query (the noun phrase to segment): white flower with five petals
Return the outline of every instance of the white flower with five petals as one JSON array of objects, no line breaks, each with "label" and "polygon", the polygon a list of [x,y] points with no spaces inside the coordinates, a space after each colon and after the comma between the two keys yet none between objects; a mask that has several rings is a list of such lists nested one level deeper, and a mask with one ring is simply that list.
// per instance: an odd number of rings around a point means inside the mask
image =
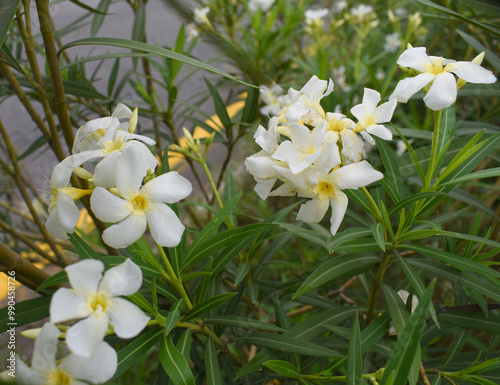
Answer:
[{"label": "white flower with five petals", "polygon": [[453,60],[440,57],[428,56],[425,47],[413,47],[404,51],[398,59],[397,65],[415,70],[420,73],[413,77],[405,78],[398,83],[390,99],[405,103],[408,101],[411,96],[424,87],[429,86],[427,93],[423,99],[426,105],[432,110],[440,110],[448,107],[455,103],[457,96],[457,81],[454,75],[467,82],[489,84],[496,82],[496,78],[491,71],[487,70],[474,62],[460,61],[457,62]]},{"label": "white flower with five petals", "polygon": [[55,358],[57,350],[57,344],[60,333],[59,329],[52,323],[45,323],[36,339],[32,359],[32,368],[29,367],[16,355],[16,379],[18,385],[86,385],[87,381],[93,384],[100,384],[110,380],[116,371],[117,365],[117,355],[114,349],[107,343],[100,341],[91,357],[82,357],[72,353],[67,356],[57,364]]},{"label": "white flower with five petals", "polygon": [[129,296],[138,291],[142,284],[142,270],[129,259],[117,266],[111,268],[102,276],[104,266],[102,262],[97,260],[86,259],[65,268],[70,283],[73,289],[61,288],[54,293],[50,306],[50,320],[54,323],[63,322],[76,319],[81,319],[71,326],[66,333],[66,344],[72,352],[80,356],[90,358],[99,348],[110,324],[111,324],[116,335],[121,338],[131,338],[140,333],[146,325],[149,319],[138,306],[119,296]]},{"label": "white flower with five petals", "polygon": [[104,242],[110,246],[117,248],[125,248],[139,239],[145,231],[148,224],[153,238],[160,246],[173,247],[179,244],[183,233],[184,227],[175,213],[167,204],[175,203],[189,195],[193,189],[190,182],[176,172],[168,172],[150,180],[142,186],[143,179],[146,175],[149,165],[142,152],[137,146],[131,146],[125,150],[117,162],[116,175],[116,190],[120,196],[114,194],[102,187],[96,187],[91,197],[91,209],[99,220],[106,222],[119,222],[104,230],[103,235]]},{"label": "white flower with five petals", "polygon": [[397,104],[397,100],[391,100],[377,107],[377,106],[381,99],[380,93],[374,90],[365,87],[362,103],[355,106],[351,109],[351,113],[358,121],[354,130],[354,132],[359,132],[366,141],[374,146],[375,142],[370,135],[374,135],[385,140],[392,140],[392,132],[380,123],[385,123],[390,121],[392,117]]}]

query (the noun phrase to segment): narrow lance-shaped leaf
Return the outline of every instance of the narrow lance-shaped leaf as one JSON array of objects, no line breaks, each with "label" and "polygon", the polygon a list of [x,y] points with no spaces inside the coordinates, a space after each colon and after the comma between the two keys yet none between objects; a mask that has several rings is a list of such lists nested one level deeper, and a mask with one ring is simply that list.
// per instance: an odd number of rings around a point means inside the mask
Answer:
[{"label": "narrow lance-shaped leaf", "polygon": [[359,325],[359,316],[360,315],[356,314],[352,328],[351,334],[349,342],[348,354],[347,369],[347,383],[354,385],[362,385],[362,372],[363,368],[362,362],[361,335]]},{"label": "narrow lance-shaped leaf", "polygon": [[300,379],[300,372],[298,368],[290,362],[279,360],[272,360],[264,362],[264,366],[277,373],[285,377],[295,379]]},{"label": "narrow lance-shaped leaf", "polygon": [[222,384],[222,378],[216,351],[215,344],[212,338],[208,338],[208,340],[205,346],[205,366],[207,385],[217,385]]},{"label": "narrow lance-shaped leaf", "polygon": [[172,381],[174,385],[195,385],[195,380],[188,363],[186,359],[177,349],[173,344],[170,337],[164,335],[161,340],[159,354],[161,362],[167,374]]}]

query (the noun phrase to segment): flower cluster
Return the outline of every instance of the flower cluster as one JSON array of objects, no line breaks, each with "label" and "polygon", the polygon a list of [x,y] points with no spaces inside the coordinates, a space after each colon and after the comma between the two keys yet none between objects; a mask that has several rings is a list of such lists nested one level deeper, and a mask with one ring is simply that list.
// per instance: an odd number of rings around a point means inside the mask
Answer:
[{"label": "flower cluster", "polygon": [[[105,335],[114,333],[121,338],[130,338],[139,334],[150,320],[137,305],[119,296],[129,296],[138,291],[142,284],[142,273],[140,268],[129,259],[117,266],[111,268],[102,276],[104,265],[101,261],[88,259],[66,267],[68,277],[73,289],[61,288],[54,293],[50,306],[50,321],[44,325],[36,338],[31,369],[17,356],[17,375],[18,385],[74,384],[83,385],[82,380],[95,384],[101,384],[112,378],[117,368],[117,353],[109,344],[103,341]],[[71,320],[80,320],[68,327],[60,326],[65,332],[65,342],[71,353],[56,364],[57,343],[61,333],[55,323],[63,322]]]},{"label": "flower cluster", "polygon": [[[333,91],[333,82],[321,80],[314,75],[300,91],[291,88],[286,95],[281,98],[281,110],[270,120],[268,130],[260,125],[254,136],[256,143],[261,147],[261,151],[247,158],[244,164],[257,183],[255,190],[262,199],[272,196],[297,196],[311,199],[300,206],[297,219],[310,223],[319,223],[331,205],[332,210],[330,232],[335,235],[347,210],[348,198],[341,190],[361,188],[380,179],[384,176],[363,159],[363,148],[358,132],[369,144],[375,144],[372,134],[388,141],[392,136],[391,132],[381,124],[390,121],[397,104],[395,100],[378,105],[381,99],[379,92],[365,88],[362,103],[352,107],[351,112],[357,123],[340,113],[325,112],[320,103],[322,99]],[[284,182],[273,190],[277,180]]]},{"label": "flower cluster", "polygon": [[[156,144],[150,138],[134,133],[137,123],[137,109],[133,112],[123,104],[118,104],[111,116],[92,120],[78,129],[73,147],[73,154],[54,167],[51,179],[51,197],[49,207],[49,216],[45,226],[53,235],[60,238],[66,238],[68,233],[73,232],[80,215],[75,201],[83,196],[91,194],[91,209],[96,217],[104,222],[117,223],[104,230],[103,241],[110,246],[123,249],[138,240],[149,226],[153,238],[160,246],[175,247],[180,241],[184,227],[175,213],[167,204],[175,203],[189,195],[192,189],[191,183],[176,172],[171,172],[155,177],[154,172],[158,162],[147,146]],[[68,186],[73,173],[86,180],[90,186],[87,190]],[[84,163],[99,160],[92,173],[81,167]]]}]

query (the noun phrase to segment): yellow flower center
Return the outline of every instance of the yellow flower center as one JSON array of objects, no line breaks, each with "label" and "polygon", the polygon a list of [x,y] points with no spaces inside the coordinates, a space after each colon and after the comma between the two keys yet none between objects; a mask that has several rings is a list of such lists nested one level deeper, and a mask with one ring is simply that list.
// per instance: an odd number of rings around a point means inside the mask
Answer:
[{"label": "yellow flower center", "polygon": [[128,201],[127,208],[131,211],[136,215],[142,215],[145,213],[144,212],[148,211],[150,206],[148,198],[144,195],[139,193],[133,197]]},{"label": "yellow flower center", "polygon": [[349,125],[349,121],[347,120],[342,121],[338,121],[337,118],[333,117],[332,119],[328,121],[328,128],[330,131],[334,131],[341,132],[345,130]]},{"label": "yellow flower center", "polygon": [[115,152],[113,151],[118,151],[122,149],[124,143],[122,139],[120,138],[116,138],[115,140],[111,142],[111,141],[106,142],[104,146],[104,151],[108,153]]},{"label": "yellow flower center", "polygon": [[70,385],[73,383],[73,379],[67,374],[65,372],[58,368],[56,368],[49,373],[45,385]]},{"label": "yellow flower center", "polygon": [[431,73],[437,75],[441,73],[445,72],[443,68],[443,58],[439,57],[440,58],[434,58],[433,63],[429,63],[425,65],[425,70],[427,73]]},{"label": "yellow flower center", "polygon": [[320,200],[324,200],[328,199],[333,196],[334,196],[335,192],[335,187],[329,183],[325,181],[319,183],[314,187],[313,192],[318,195]]},{"label": "yellow flower center", "polygon": [[109,305],[109,299],[107,294],[103,292],[99,292],[92,294],[88,297],[87,302],[88,306],[90,307],[90,311],[95,314],[98,314],[105,313]]}]

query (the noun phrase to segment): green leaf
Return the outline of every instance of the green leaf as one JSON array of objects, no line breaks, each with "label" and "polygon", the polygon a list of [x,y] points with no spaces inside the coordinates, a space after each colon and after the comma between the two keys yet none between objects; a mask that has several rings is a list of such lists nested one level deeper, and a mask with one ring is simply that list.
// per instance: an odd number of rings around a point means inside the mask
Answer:
[{"label": "green leaf", "polygon": [[[409,318],[404,330],[400,335],[398,332],[398,340],[386,366],[382,380],[380,385],[387,385],[388,383],[399,384],[405,384],[409,376],[414,362],[414,358],[420,349],[420,341],[425,325],[427,310],[432,298],[436,280],[433,280],[416,309],[413,315]],[[393,376],[391,381],[389,379]]]},{"label": "green leaf", "polygon": [[275,372],[285,377],[295,379],[300,379],[300,372],[298,368],[290,362],[279,360],[271,360],[270,361],[266,361],[263,365]]},{"label": "green leaf", "polygon": [[391,216],[397,213],[397,212],[413,203],[429,198],[437,196],[441,196],[441,197],[446,195],[445,193],[436,191],[432,191],[430,192],[425,192],[412,194],[412,195],[402,200],[395,205],[389,213],[389,216]]},{"label": "green leaf", "polygon": [[379,138],[375,137],[376,142],[379,149],[379,152],[386,171],[385,176],[389,180],[394,188],[395,196],[391,197],[395,203],[399,201],[404,194],[404,189],[401,176],[399,170],[399,166],[397,158],[396,158],[393,150],[389,146],[386,141]]},{"label": "green leaf", "polygon": [[199,262],[221,250],[242,240],[252,239],[259,235],[265,231],[277,227],[277,224],[267,223],[256,223],[224,231],[203,242],[199,242],[194,246],[192,245],[185,256],[183,261],[184,269],[194,264]]},{"label": "green leaf", "polygon": [[257,353],[244,367],[239,370],[236,374],[235,381],[250,374],[261,370],[263,363],[267,361],[272,358],[278,358],[283,355],[266,349],[263,349]]},{"label": "green leaf", "polygon": [[281,335],[257,332],[252,334],[248,337],[242,337],[237,339],[244,343],[252,344],[270,349],[292,353],[296,353],[302,355],[318,357],[337,358],[343,357],[340,353],[316,344],[300,339],[291,338],[287,333]]},{"label": "green leaf", "polygon": [[476,51],[480,53],[484,51],[485,53],[485,60],[491,64],[497,71],[500,71],[500,58],[496,54],[489,50],[480,42],[476,39],[470,35],[464,32],[457,28],[457,33],[469,44],[476,49]]},{"label": "green leaf", "polygon": [[434,3],[429,0],[416,0],[425,5],[429,6],[456,18],[462,20],[479,27],[488,31],[500,37],[500,30],[496,28],[489,26],[474,20],[466,17],[452,10]]},{"label": "green leaf", "polygon": [[173,344],[169,335],[164,335],[161,340],[159,354],[160,360],[167,374],[172,381],[174,385],[195,385],[195,380],[188,363],[186,359]]},{"label": "green leaf", "polygon": [[431,272],[433,274],[448,279],[453,282],[470,288],[485,295],[498,302],[500,302],[500,295],[498,287],[490,284],[485,280],[474,275],[469,272],[463,272],[451,267],[438,262],[420,259],[406,259],[410,264],[421,268]]},{"label": "green leaf", "polygon": [[9,306],[0,309],[0,334],[8,330],[12,327],[16,327],[44,319],[49,316],[49,309],[51,296],[44,296],[19,302],[15,304],[15,315],[9,316]]},{"label": "green leaf", "polygon": [[234,282],[234,286],[238,286],[246,276],[250,270],[251,268],[251,264],[246,262],[243,262],[238,265],[235,275]]},{"label": "green leaf", "polygon": [[171,307],[168,313],[166,321],[165,331],[165,335],[168,335],[173,328],[174,328],[176,324],[179,320],[181,316],[182,310],[184,306],[184,299],[180,298],[182,299],[177,300]]},{"label": "green leaf", "polygon": [[347,383],[354,385],[361,385],[363,381],[362,378],[363,364],[362,359],[361,340],[361,336],[359,324],[359,317],[357,313],[352,327],[351,335],[349,341],[348,355],[347,366]]},{"label": "green leaf", "polygon": [[362,227],[355,227],[346,230],[342,232],[339,232],[333,236],[329,237],[326,244],[329,253],[333,253],[337,246],[347,241],[364,237],[372,234],[372,230]]},{"label": "green leaf", "polygon": [[136,10],[135,11],[134,20],[132,30],[132,40],[140,42],[144,40],[145,33],[146,19],[146,8],[145,3],[139,2]]},{"label": "green leaf", "polygon": [[[183,23],[179,30],[177,37],[175,46],[174,51],[183,55],[185,43],[185,27]],[[182,66],[182,62],[176,60],[171,62],[170,81],[170,86],[173,86],[175,82],[175,79]]]},{"label": "green leaf", "polygon": [[245,101],[245,105],[242,112],[240,123],[242,124],[250,124],[254,122],[257,117],[259,104],[259,88],[249,88],[246,100]]},{"label": "green leaf", "polygon": [[472,8],[477,11],[481,11],[487,13],[488,16],[500,17],[500,7],[497,1],[495,0],[461,0],[462,2],[467,4]]},{"label": "green leaf", "polygon": [[468,259],[464,258],[461,256],[442,250],[424,246],[412,245],[400,245],[403,249],[411,250],[417,253],[440,261],[450,265],[464,272],[472,271],[495,284],[497,284],[500,277],[500,272]]},{"label": "green leaf", "polygon": [[0,0],[0,47],[2,47],[12,23],[18,7],[20,0]]},{"label": "green leaf", "polygon": [[383,285],[382,289],[384,294],[389,312],[397,334],[399,336],[402,334],[410,315],[409,311],[407,310],[404,302],[395,291],[394,289],[387,285]]},{"label": "green leaf", "polygon": [[215,344],[212,338],[208,338],[208,340],[205,346],[205,368],[207,384],[210,385],[218,385],[222,384],[222,378],[219,366]]},{"label": "green leaf", "polygon": [[83,45],[101,45],[119,47],[139,51],[149,52],[150,53],[162,57],[170,58],[216,74],[245,85],[252,87],[255,87],[248,83],[242,81],[231,75],[212,66],[192,58],[172,51],[164,48],[149,44],[135,41],[131,41],[127,39],[111,38],[102,38],[95,37],[91,38],[87,38],[74,41],[65,45],[60,49],[58,54],[67,49]]},{"label": "green leaf", "polygon": [[222,304],[230,299],[238,293],[224,293],[209,298],[201,303],[197,305],[184,316],[181,318],[186,321],[199,317]]},{"label": "green leaf", "polygon": [[372,230],[373,236],[378,245],[382,251],[386,251],[385,250],[384,227],[382,223],[376,223],[372,225]]},{"label": "green leaf", "polygon": [[206,79],[204,79],[206,83],[213,101],[216,113],[220,120],[222,124],[222,128],[224,128],[227,132],[229,141],[231,137],[230,131],[232,128],[232,122],[229,116],[227,111],[226,106],[216,88]]},{"label": "green leaf", "polygon": [[437,170],[442,161],[445,154],[445,151],[450,142],[453,138],[455,129],[455,124],[456,116],[455,105],[453,105],[443,110],[440,121],[440,128],[438,140],[437,145],[437,150],[436,154],[440,155],[438,160],[437,158],[437,164],[436,168]]},{"label": "green leaf", "polygon": [[[88,258],[93,259],[102,260],[102,256],[91,248],[83,239],[78,236],[76,232],[68,235],[71,242],[75,248],[77,253],[81,259],[86,259]],[[104,265],[108,268],[109,264],[105,261],[103,261]]]},{"label": "green leaf", "polygon": [[37,293],[46,288],[48,288],[52,286],[60,285],[60,284],[68,282],[67,272],[63,270],[46,279],[46,280],[39,285],[35,291],[35,293]]},{"label": "green leaf", "polygon": [[449,184],[456,184],[472,180],[486,178],[491,178],[500,176],[500,167],[495,167],[497,168],[492,168],[465,175],[452,179],[452,180],[445,183],[441,183],[441,186],[445,186]]},{"label": "green leaf", "polygon": [[118,352],[118,367],[113,378],[116,379],[138,360],[140,358],[160,339],[163,332],[163,328],[155,328],[138,337]]},{"label": "green leaf", "polygon": [[[422,298],[424,295],[426,289],[420,277],[417,273],[403,257],[396,253],[395,256],[396,259],[402,268],[405,275],[414,289],[416,294],[418,298]],[[438,321],[434,307],[431,302],[428,310],[435,324],[439,327]]]},{"label": "green leaf", "polygon": [[110,73],[108,83],[107,92],[108,90],[108,94],[110,97],[113,93],[113,90],[115,85],[119,70],[120,60],[121,59],[117,58]]},{"label": "green leaf", "polygon": [[153,314],[157,313],[153,307],[141,293],[137,292],[132,295],[126,297],[133,302],[140,307],[140,308],[149,313]]},{"label": "green leaf", "polygon": [[101,0],[96,9],[100,12],[95,14],[93,19],[92,21],[90,34],[92,37],[96,36],[103,23],[108,11],[108,9],[111,3],[111,0]]},{"label": "green leaf", "polygon": [[354,256],[349,254],[333,258],[322,264],[304,281],[294,295],[294,299],[328,282],[341,277],[349,276],[353,276],[366,271],[370,270],[376,266],[381,260],[377,257],[368,255],[362,256]]},{"label": "green leaf", "polygon": [[447,310],[439,314],[439,319],[441,323],[460,327],[468,329],[479,330],[494,333],[498,333],[500,329],[500,316],[490,312],[487,317],[481,312],[470,312],[450,310]]},{"label": "green leaf", "polygon": [[212,324],[216,324],[233,327],[238,327],[254,329],[269,331],[281,332],[285,331],[285,330],[275,325],[259,320],[244,317],[228,315],[221,315],[216,317],[212,317],[204,320],[205,323]]},{"label": "green leaf", "polygon": [[458,355],[465,344],[467,340],[469,333],[469,329],[463,327],[459,327],[455,335],[453,342],[449,348],[446,355],[444,362],[442,366],[444,369],[448,363],[452,362],[454,358]]}]

